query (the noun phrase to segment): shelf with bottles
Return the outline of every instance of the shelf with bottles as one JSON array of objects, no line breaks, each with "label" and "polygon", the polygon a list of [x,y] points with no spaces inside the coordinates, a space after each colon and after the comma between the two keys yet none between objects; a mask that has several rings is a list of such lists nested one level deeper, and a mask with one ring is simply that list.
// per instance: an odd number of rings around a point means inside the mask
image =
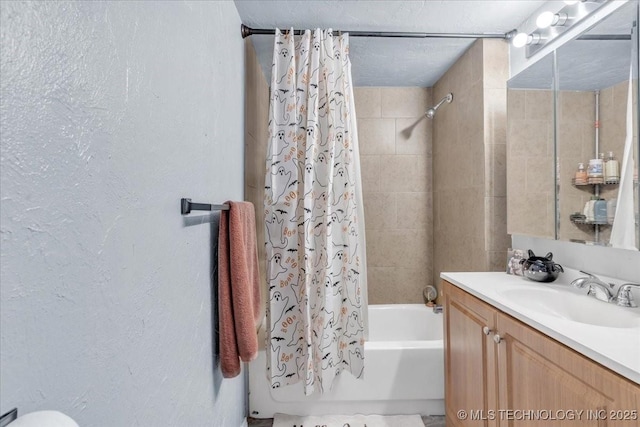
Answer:
[{"label": "shelf with bottles", "polygon": [[615,198],[607,200],[598,196],[592,196],[590,200],[586,203],[581,211],[577,211],[569,215],[570,221],[575,224],[596,226],[602,226],[611,225],[614,219],[617,202]]},{"label": "shelf with bottles", "polygon": [[[581,187],[588,188],[595,185],[608,186],[616,186],[620,183],[618,178],[614,178],[609,180],[596,182],[583,181],[579,181],[575,178],[572,178],[571,181],[572,186],[577,187]],[[637,186],[639,182],[637,175],[634,175],[633,182],[634,186]]]},{"label": "shelf with bottles", "polygon": [[582,181],[576,182],[576,178],[572,178],[571,180],[571,184],[576,187],[583,187],[587,188],[590,186],[598,185],[605,186],[612,186],[617,185],[619,184],[619,180],[611,180],[608,182],[604,181],[598,182],[584,182]]},{"label": "shelf with bottles", "polygon": [[617,199],[613,198],[605,201],[600,192],[609,186],[615,186],[619,185],[620,175],[619,163],[614,157],[613,152],[609,152],[606,162],[603,153],[599,153],[598,158],[589,160],[587,169],[584,163],[579,163],[577,172],[571,182],[574,187],[587,190],[592,194],[591,199],[587,202],[582,210],[569,215],[570,222],[578,226],[587,226],[592,227],[597,241],[599,235],[600,227],[604,226],[608,226],[612,224],[615,213],[617,203]]},{"label": "shelf with bottles", "polygon": [[598,158],[589,160],[588,164],[588,168],[585,168],[585,163],[579,163],[578,168],[572,181],[572,185],[578,187],[594,185],[614,185],[619,184],[620,175],[619,162],[615,159],[613,152],[609,151],[608,156],[605,162],[604,153],[600,153]]},{"label": "shelf with bottles", "polygon": [[575,224],[580,225],[603,225],[601,226],[612,225],[607,221],[587,221],[583,214],[582,217],[579,217],[574,214],[570,215],[570,221]]}]

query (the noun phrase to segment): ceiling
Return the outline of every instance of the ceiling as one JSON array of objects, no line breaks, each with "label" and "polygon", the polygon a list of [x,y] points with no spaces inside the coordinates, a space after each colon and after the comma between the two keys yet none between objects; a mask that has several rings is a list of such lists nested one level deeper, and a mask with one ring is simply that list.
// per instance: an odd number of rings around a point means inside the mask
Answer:
[{"label": "ceiling", "polygon": [[[547,1],[541,0],[499,0],[495,1],[463,0],[438,1],[434,0],[413,1],[323,0],[292,1],[286,0],[234,0],[243,24],[253,28],[307,29],[322,28],[347,31],[382,31],[448,33],[506,33],[517,27]],[[409,86],[432,87],[438,80],[473,43],[474,39],[436,39],[374,38],[352,37],[350,41],[350,53],[354,86]],[[266,78],[270,81],[274,36],[254,35],[251,38]]]}]

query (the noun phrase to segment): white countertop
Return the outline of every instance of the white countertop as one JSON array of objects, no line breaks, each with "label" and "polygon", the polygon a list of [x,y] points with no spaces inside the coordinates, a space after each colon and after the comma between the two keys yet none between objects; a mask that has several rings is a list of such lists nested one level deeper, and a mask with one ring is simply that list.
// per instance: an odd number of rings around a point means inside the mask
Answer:
[{"label": "white countertop", "polygon": [[[624,328],[599,326],[579,322],[545,313],[534,306],[530,307],[512,300],[503,294],[506,291],[518,289],[540,289],[541,287],[575,294],[575,298],[593,298],[585,295],[587,290],[574,288],[561,280],[551,283],[538,283],[519,276],[509,275],[502,272],[460,272],[452,273],[447,272],[440,274],[442,278],[539,331],[549,336],[591,359],[635,382],[640,384],[640,322],[636,322],[637,326]],[[630,310],[640,318],[640,307],[632,308],[614,307],[621,310]],[[611,304],[606,302],[596,301],[603,304]]]}]

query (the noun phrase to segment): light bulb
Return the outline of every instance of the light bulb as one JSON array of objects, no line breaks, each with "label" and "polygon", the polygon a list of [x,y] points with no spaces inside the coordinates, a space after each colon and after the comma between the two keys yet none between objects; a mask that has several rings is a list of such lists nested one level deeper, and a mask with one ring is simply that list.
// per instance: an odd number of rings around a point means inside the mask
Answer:
[{"label": "light bulb", "polygon": [[520,48],[526,45],[528,39],[528,35],[524,32],[520,32],[514,36],[512,42],[513,46],[517,48]]},{"label": "light bulb", "polygon": [[554,21],[555,15],[554,13],[549,11],[544,11],[546,12],[543,12],[538,16],[536,20],[536,24],[538,28],[543,29],[548,27],[552,25],[553,21]]}]

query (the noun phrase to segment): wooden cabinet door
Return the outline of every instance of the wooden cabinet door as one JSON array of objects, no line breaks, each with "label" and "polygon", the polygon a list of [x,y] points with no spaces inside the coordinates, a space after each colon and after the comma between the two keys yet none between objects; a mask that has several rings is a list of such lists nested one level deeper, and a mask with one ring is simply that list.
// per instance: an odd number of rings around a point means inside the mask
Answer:
[{"label": "wooden cabinet door", "polygon": [[[496,426],[496,421],[488,418],[489,409],[495,408],[497,404],[497,389],[495,347],[491,333],[487,335],[482,330],[486,327],[494,332],[496,309],[445,281],[443,282],[445,323],[444,327],[445,365],[445,391],[446,423],[448,427],[459,426]],[[465,411],[465,415],[460,416],[459,411]]]},{"label": "wooden cabinet door", "polygon": [[[582,426],[607,426],[640,427],[639,414],[633,415],[632,410],[640,411],[640,386],[622,377],[539,332],[505,314],[499,313],[497,317],[497,333],[502,341],[496,345],[499,376],[499,396],[498,409],[511,409],[511,413],[503,412],[497,416],[500,426]],[[530,419],[534,416],[551,417],[543,421]],[[530,411],[519,413],[515,410]]]}]

